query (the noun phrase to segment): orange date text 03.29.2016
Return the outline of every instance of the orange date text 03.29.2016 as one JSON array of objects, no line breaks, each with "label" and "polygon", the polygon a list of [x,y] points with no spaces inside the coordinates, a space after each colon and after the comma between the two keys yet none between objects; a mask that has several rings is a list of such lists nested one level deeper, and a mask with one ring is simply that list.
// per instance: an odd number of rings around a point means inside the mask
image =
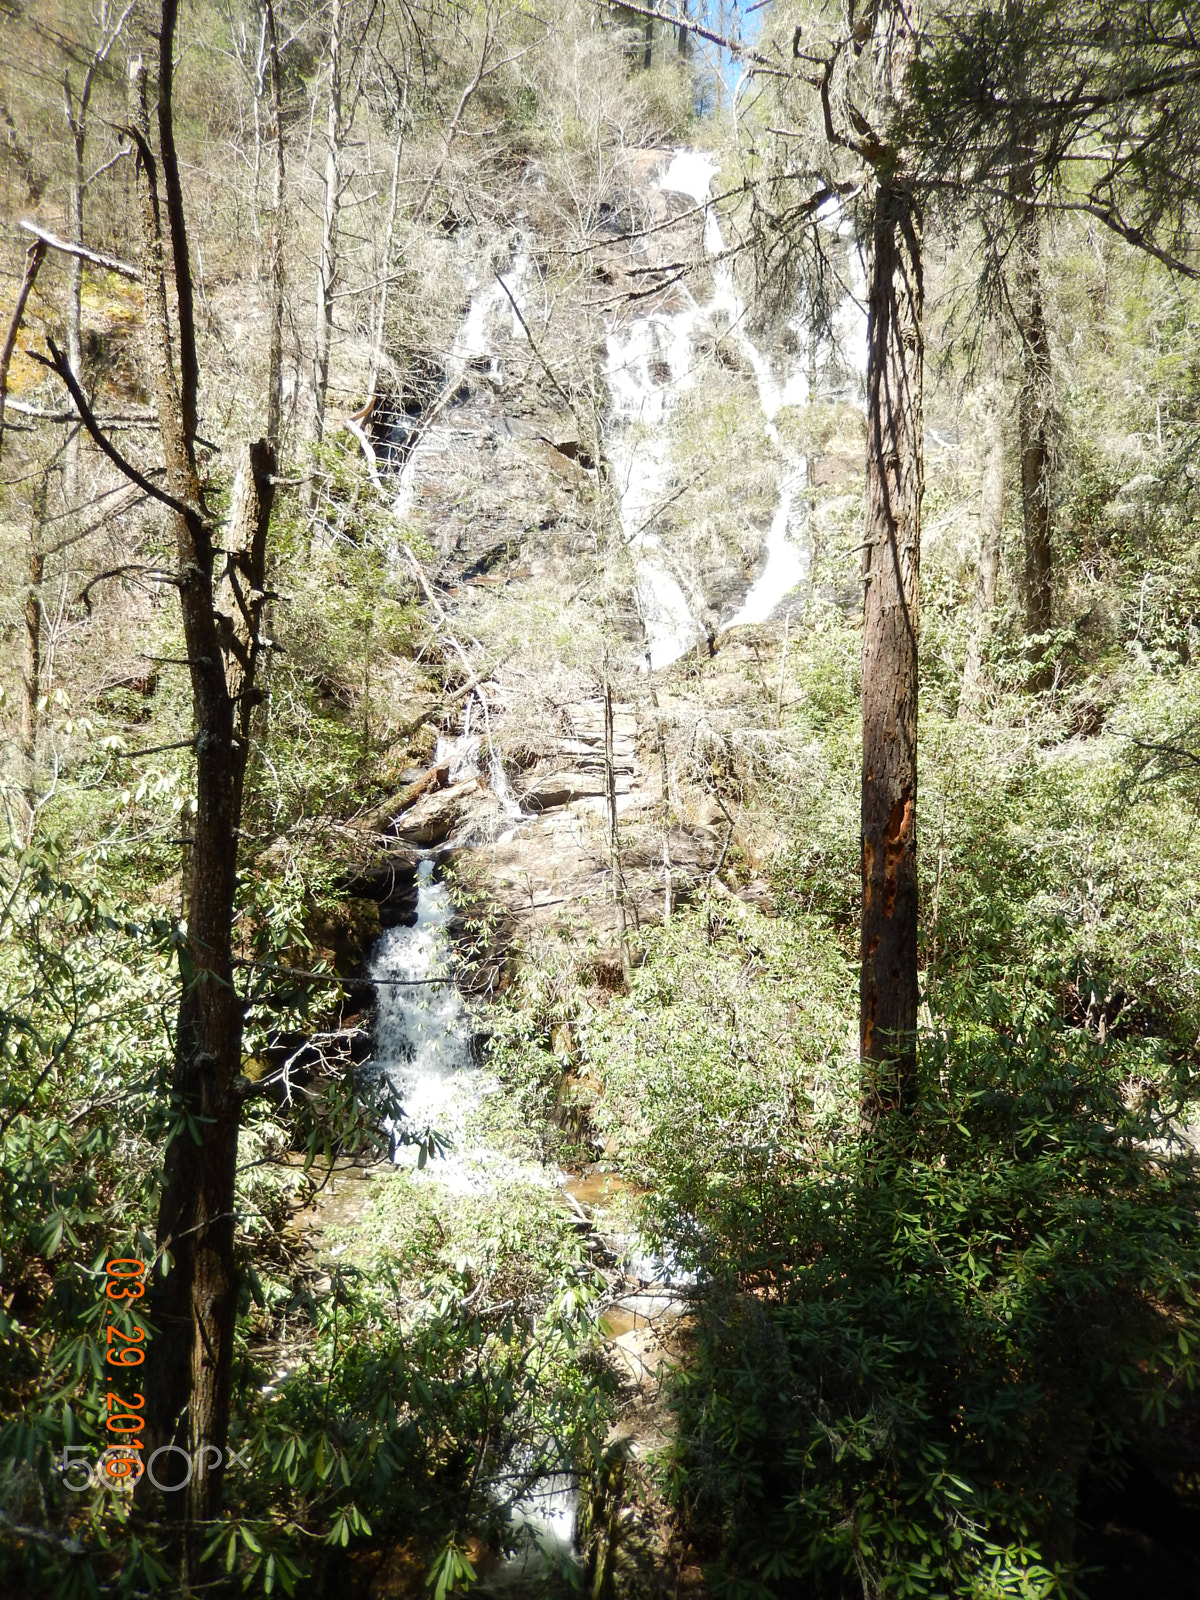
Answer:
[{"label": "orange date text 03.29.2016", "polygon": [[[138,1367],[144,1362],[146,1331],[133,1315],[133,1304],[145,1294],[146,1264],[140,1260],[121,1258],[106,1262],[105,1315],[102,1325],[106,1343],[105,1360],[110,1368]],[[102,1459],[102,1480],[115,1489],[132,1488],[145,1472],[142,1458],[145,1397],[138,1391],[128,1401],[109,1388],[106,1397],[106,1429],[112,1440]]]}]

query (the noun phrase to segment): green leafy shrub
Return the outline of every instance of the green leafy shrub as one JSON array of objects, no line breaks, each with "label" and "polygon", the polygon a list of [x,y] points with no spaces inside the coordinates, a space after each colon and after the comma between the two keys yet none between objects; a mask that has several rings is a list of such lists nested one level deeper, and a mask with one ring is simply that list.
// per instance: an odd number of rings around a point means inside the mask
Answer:
[{"label": "green leafy shrub", "polygon": [[1110,1054],[1078,1030],[1013,1025],[970,1043],[938,1037],[923,1051],[923,1095],[916,1122],[888,1125],[820,1160],[776,1166],[772,1188],[753,1197],[766,1249],[694,1250],[690,1262],[704,1273],[695,1361],[676,1381],[679,1434],[672,1465],[675,1497],[698,1540],[717,1558],[716,1592],[722,1596],[817,1595],[1045,1596],[1073,1593],[1072,1521],[1083,1471],[1120,1476],[1122,1454],[1192,1394],[1200,1328],[1194,1289],[1200,1264],[1196,1162],[1170,1141],[1170,1106],[1126,1101]]}]

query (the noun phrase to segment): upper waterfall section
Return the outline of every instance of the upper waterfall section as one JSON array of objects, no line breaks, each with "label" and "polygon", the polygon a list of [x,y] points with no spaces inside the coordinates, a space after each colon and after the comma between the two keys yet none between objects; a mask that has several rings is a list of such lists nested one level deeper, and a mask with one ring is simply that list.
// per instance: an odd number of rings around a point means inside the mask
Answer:
[{"label": "upper waterfall section", "polygon": [[[717,156],[702,149],[624,151],[588,224],[588,255],[565,257],[544,238],[546,223],[534,204],[509,236],[462,239],[457,260],[463,291],[457,323],[436,360],[443,386],[417,425],[395,487],[396,517],[425,519],[428,533],[449,559],[484,542],[513,549],[531,523],[562,529],[567,548],[582,541],[582,528],[614,521],[627,555],[630,644],[646,668],[664,667],[729,627],[766,620],[782,606],[801,606],[811,570],[802,415],[811,400],[829,395],[831,373],[844,400],[860,390],[863,313],[849,292],[838,338],[820,336],[800,319],[756,319],[751,290],[737,270],[736,232]],[[862,277],[842,219],[829,217],[830,246],[844,257],[840,276],[853,288]]]}]

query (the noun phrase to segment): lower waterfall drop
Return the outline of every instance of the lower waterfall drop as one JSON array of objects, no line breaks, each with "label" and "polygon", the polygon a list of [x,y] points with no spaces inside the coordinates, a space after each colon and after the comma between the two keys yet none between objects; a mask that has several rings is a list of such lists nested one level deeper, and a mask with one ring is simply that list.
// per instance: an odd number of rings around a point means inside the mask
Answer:
[{"label": "lower waterfall drop", "polygon": [[[469,1021],[450,971],[451,950],[448,930],[454,911],[447,888],[433,878],[434,861],[427,858],[419,863],[416,925],[394,927],[383,932],[373,951],[369,971],[376,988],[376,1008],[374,1068],[386,1076],[404,1105],[406,1129],[423,1136],[432,1130],[455,1145],[454,1152],[438,1159],[438,1177],[456,1187],[475,1188],[479,1182],[464,1163],[461,1140],[465,1115],[480,1095],[479,1073],[473,1062]],[[418,1145],[400,1140],[400,1128],[391,1125],[394,1160],[412,1165],[418,1161]]]},{"label": "lower waterfall drop", "polygon": [[[486,1192],[499,1174],[517,1166],[512,1157],[469,1141],[469,1117],[490,1086],[473,1053],[470,1020],[452,975],[451,923],[455,911],[447,886],[434,878],[434,860],[428,856],[418,865],[418,899],[416,924],[387,929],[376,942],[368,968],[376,990],[374,1070],[386,1075],[404,1105],[404,1129],[418,1140],[436,1132],[448,1147],[425,1163],[422,1178],[458,1193]],[[573,1566],[580,1491],[574,1474],[560,1466],[548,1472],[518,1457],[501,1468],[490,1491],[500,1503],[508,1503],[507,1517],[519,1547],[479,1584],[478,1594],[543,1595],[547,1573]],[[417,1168],[420,1145],[401,1138],[399,1127],[392,1125],[394,1162]],[[477,753],[462,740],[445,755],[473,761]]]}]

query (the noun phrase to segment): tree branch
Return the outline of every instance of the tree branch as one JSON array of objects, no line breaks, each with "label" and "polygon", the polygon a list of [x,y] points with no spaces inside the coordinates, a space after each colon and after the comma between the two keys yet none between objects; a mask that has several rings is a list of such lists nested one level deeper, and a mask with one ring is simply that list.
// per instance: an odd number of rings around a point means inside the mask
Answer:
[{"label": "tree branch", "polygon": [[7,393],[7,381],[13,352],[27,302],[34,285],[46,248],[45,240],[36,239],[27,252],[25,272],[3,348],[0,352],[0,450],[2,450],[5,406]]},{"label": "tree branch", "polygon": [[580,430],[581,436],[586,436],[586,432],[569,395],[543,355],[523,314],[517,301],[499,273],[495,273],[496,278],[526,334],[530,347],[557,392],[562,398]]},{"label": "tree branch", "polygon": [[93,577],[76,598],[76,605],[82,600],[89,617],[92,613],[90,590],[99,583],[131,571],[152,574],[158,581],[178,585],[177,577],[161,568],[149,567],[139,563],[126,563],[100,573]]},{"label": "tree branch", "polygon": [[44,245],[62,253],[76,257],[135,282],[141,282],[142,275],[139,269],[117,259],[61,239],[28,220],[21,220],[18,225],[22,230],[32,235]]},{"label": "tree branch", "polygon": [[1130,736],[1126,736],[1135,747],[1149,752],[1160,757],[1169,755],[1186,761],[1200,768],[1200,755],[1184,747],[1162,742],[1146,741]]},{"label": "tree branch", "polygon": [[46,337],[53,359],[49,359],[36,351],[28,350],[30,357],[55,372],[69,389],[84,425],[99,447],[121,472],[147,494],[183,517],[190,518],[196,514],[181,501],[155,485],[120,454],[103,433],[62,353],[51,338]]},{"label": "tree branch", "polygon": [[687,17],[668,15],[659,10],[620,0],[620,10],[685,31],[751,62],[775,76],[792,76],[784,69],[779,67],[760,52],[738,41],[691,21]]},{"label": "tree branch", "polygon": [[109,752],[112,759],[136,759],[158,753],[172,750],[194,748],[196,740],[192,738],[184,740],[161,744],[157,746],[127,752],[114,750]]}]

